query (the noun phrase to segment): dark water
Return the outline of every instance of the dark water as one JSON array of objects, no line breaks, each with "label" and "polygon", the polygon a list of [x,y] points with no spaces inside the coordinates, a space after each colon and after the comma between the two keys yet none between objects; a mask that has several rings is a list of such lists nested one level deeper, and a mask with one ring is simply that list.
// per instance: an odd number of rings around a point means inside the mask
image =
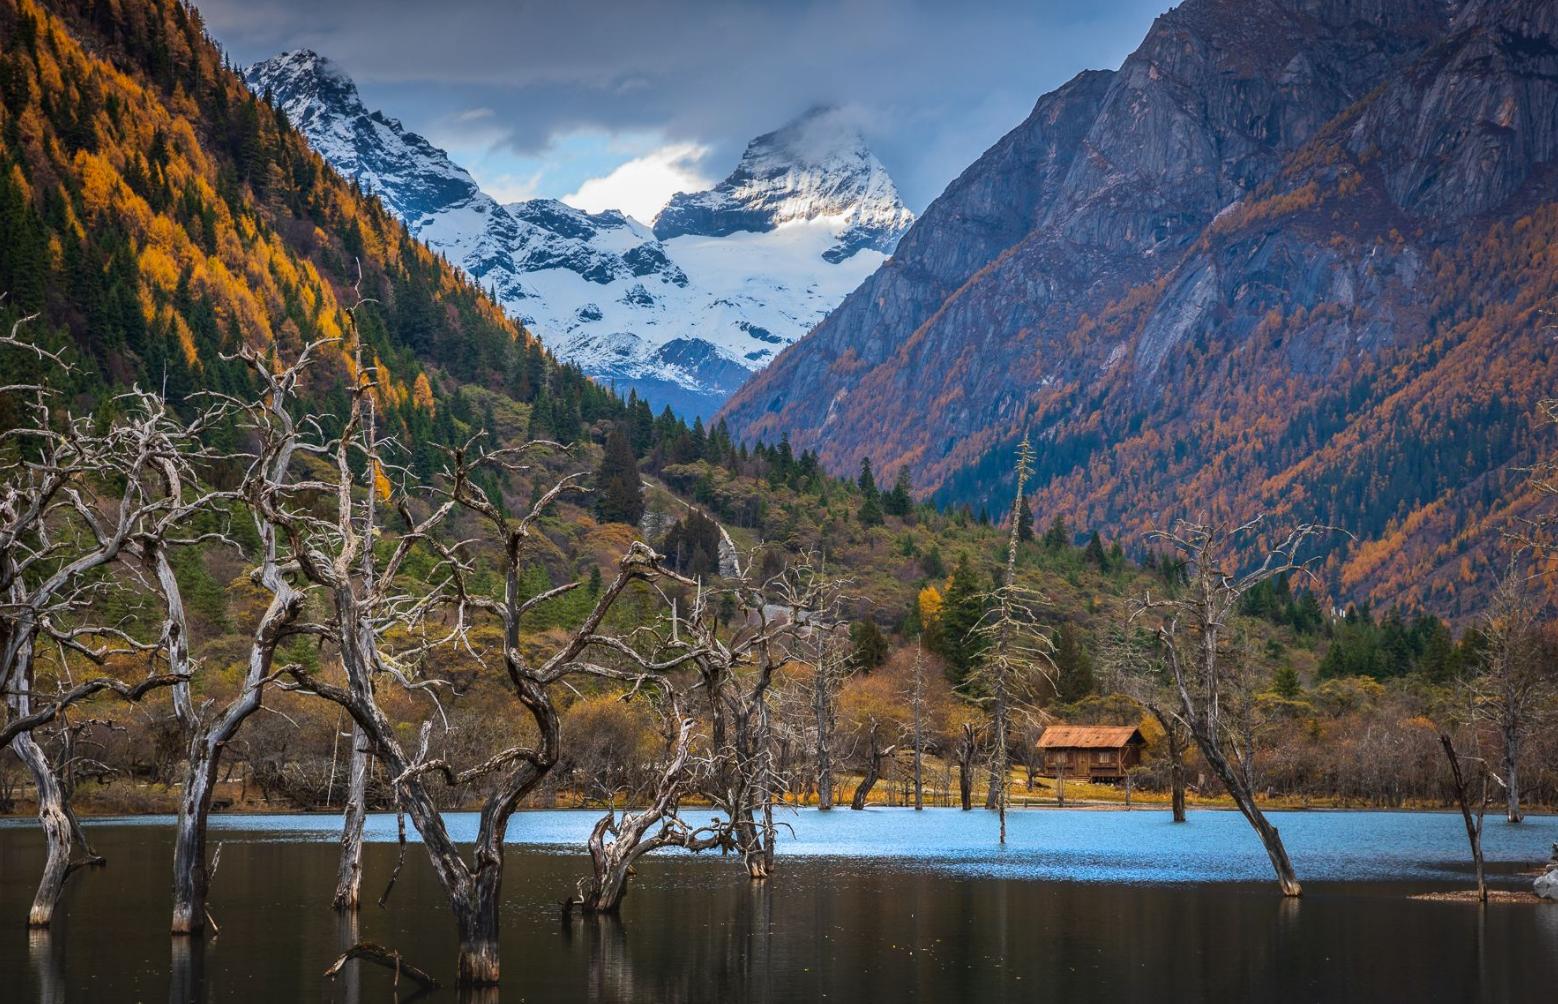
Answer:
[{"label": "dark water", "polygon": [[[1448,814],[1293,813],[1276,816],[1307,890],[1300,902],[1278,896],[1258,845],[1236,813],[1202,812],[1177,828],[1160,812],[1031,811],[1013,814],[1009,847],[994,847],[994,819],[984,812],[874,810],[795,813],[776,878],[754,886],[733,863],[712,856],[646,858],[619,921],[561,922],[556,906],[585,868],[577,849],[596,813],[525,813],[513,823],[503,915],[503,1001],[1245,1001],[1552,1001],[1558,982],[1558,907],[1410,901],[1413,892],[1464,887],[1468,879],[1460,817]],[[416,964],[450,977],[455,948],[447,907],[420,847],[409,847],[405,872],[386,909],[372,905],[395,859],[393,816],[373,818],[367,851],[368,899],[355,929],[346,929],[328,907],[335,867],[334,819],[318,816],[223,817],[213,838],[224,844],[210,904],[221,934],[177,955],[166,932],[170,829],[165,819],[109,820],[91,826],[110,867],[72,877],[62,915],[48,934],[29,933],[22,924],[42,852],[34,824],[0,822],[0,1001],[391,1001],[389,972],[365,965],[331,983],[319,975],[344,945],[363,938],[398,947]],[[1486,843],[1498,886],[1528,884],[1514,872],[1546,858],[1558,821],[1547,816],[1513,828],[1490,818]],[[471,817],[450,817],[456,833],[475,827]]]}]

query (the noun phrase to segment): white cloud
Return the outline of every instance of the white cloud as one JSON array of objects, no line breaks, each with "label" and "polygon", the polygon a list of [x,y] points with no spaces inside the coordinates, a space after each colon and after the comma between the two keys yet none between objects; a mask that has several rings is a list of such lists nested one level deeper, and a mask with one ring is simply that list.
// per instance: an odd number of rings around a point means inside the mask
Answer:
[{"label": "white cloud", "polygon": [[665,146],[623,163],[604,176],[585,180],[575,192],[562,198],[565,203],[589,212],[617,209],[643,222],[649,222],[676,192],[694,192],[708,188],[713,183],[698,170],[697,164],[708,152],[707,148],[697,144],[684,143]]},{"label": "white cloud", "polygon": [[473,177],[481,189],[500,203],[505,204],[535,198],[539,194],[543,172],[538,172],[527,175],[517,175],[505,172],[490,175],[473,172]]}]

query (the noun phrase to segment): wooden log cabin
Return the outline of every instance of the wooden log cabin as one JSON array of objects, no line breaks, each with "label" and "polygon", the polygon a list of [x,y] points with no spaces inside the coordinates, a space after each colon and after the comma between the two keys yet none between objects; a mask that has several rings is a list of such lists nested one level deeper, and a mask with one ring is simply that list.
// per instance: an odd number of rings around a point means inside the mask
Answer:
[{"label": "wooden log cabin", "polygon": [[1042,756],[1041,772],[1047,776],[1098,781],[1118,781],[1124,778],[1128,770],[1140,763],[1145,741],[1138,728],[1131,726],[1088,726],[1052,725],[1044,731],[1037,744]]}]

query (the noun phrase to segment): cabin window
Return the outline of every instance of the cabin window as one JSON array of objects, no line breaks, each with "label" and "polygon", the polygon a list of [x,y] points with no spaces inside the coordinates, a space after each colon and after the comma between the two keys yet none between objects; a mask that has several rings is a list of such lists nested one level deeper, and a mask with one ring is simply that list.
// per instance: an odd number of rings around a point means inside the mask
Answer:
[{"label": "cabin window", "polygon": [[1096,764],[1109,764],[1113,762],[1113,751],[1101,750],[1094,753],[1094,759]]}]

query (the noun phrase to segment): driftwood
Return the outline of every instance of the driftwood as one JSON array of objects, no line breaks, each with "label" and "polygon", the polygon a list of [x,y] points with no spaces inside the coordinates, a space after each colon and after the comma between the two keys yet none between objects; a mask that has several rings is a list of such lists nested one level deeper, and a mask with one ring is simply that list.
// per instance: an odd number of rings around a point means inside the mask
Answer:
[{"label": "driftwood", "polygon": [[398,988],[400,976],[403,974],[426,989],[441,988],[441,983],[429,973],[405,961],[398,950],[390,949],[371,942],[358,942],[341,955],[323,972],[323,976],[333,978],[338,975],[347,963],[354,959],[362,959],[391,969],[394,973],[394,985]]}]

